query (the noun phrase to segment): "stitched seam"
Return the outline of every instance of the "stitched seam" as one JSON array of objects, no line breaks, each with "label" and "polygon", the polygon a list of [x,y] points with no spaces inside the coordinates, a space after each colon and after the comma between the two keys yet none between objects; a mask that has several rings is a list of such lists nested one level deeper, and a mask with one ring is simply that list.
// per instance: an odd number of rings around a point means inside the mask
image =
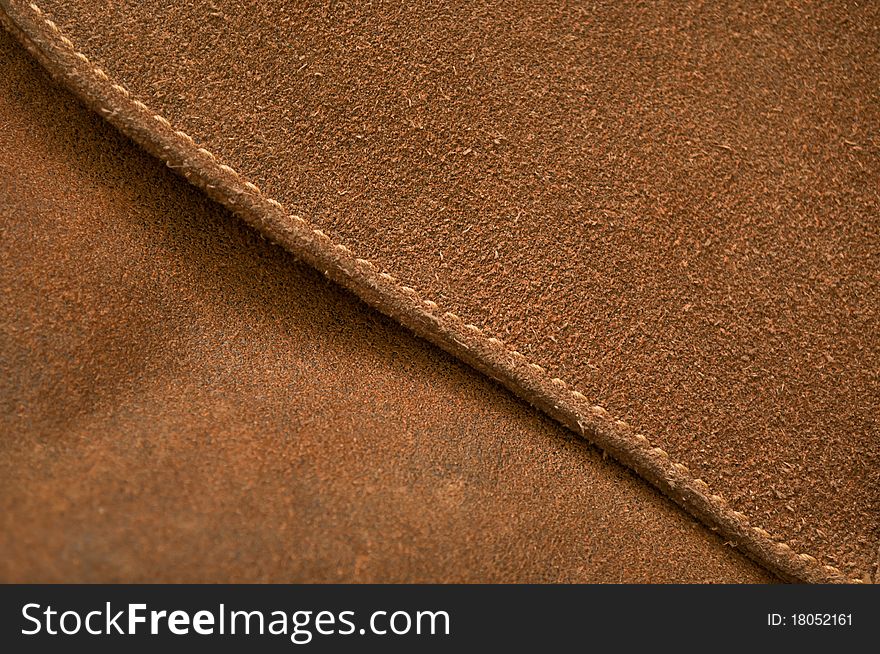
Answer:
[{"label": "stitched seam", "polygon": [[[423,298],[417,290],[400,282],[392,275],[379,269],[371,260],[356,257],[346,245],[335,242],[325,233],[298,215],[289,213],[279,201],[264,194],[259,187],[247,180],[233,168],[221,162],[214,153],[203,147],[197,147],[197,151],[215,162],[220,170],[238,179],[246,189],[272,206],[338,251],[352,258],[356,266],[371,271],[406,295],[412,296],[424,309],[427,314],[436,320],[438,316],[457,323],[497,349],[501,349],[558,388],[565,391],[579,404],[591,404],[587,396],[569,386],[563,379],[551,376],[545,368],[527,360],[524,355],[500,339],[486,335],[480,327],[468,323],[452,312],[442,312],[438,304]],[[722,511],[728,510],[741,526],[760,538],[770,542],[776,550],[784,554],[793,554],[805,563],[857,584],[864,583],[862,579],[848,576],[835,566],[820,565],[816,558],[806,553],[796,552],[782,539],[777,538],[762,528],[751,524],[748,516],[729,507],[725,498],[719,494],[710,493],[710,488],[704,480],[693,476],[686,465],[672,460],[666,451],[653,445],[647,437],[637,432],[625,421],[613,419],[604,407],[592,404],[588,410],[592,416],[625,431],[629,442],[648,452],[658,461],[670,466],[707,502]],[[132,93],[124,86],[111,81],[108,74],[77,49],[71,40],[64,35],[56,23],[47,17],[38,5],[32,2],[27,5],[71,53],[77,59],[90,68],[95,77],[109,84],[112,89],[130,101],[139,110],[145,113],[189,146],[196,146],[194,139],[187,133],[176,129],[168,119],[151,111],[145,103],[132,97]],[[582,432],[586,432],[586,425],[578,420]],[[455,339],[462,347],[466,345]],[[670,477],[666,482],[675,482]]]}]

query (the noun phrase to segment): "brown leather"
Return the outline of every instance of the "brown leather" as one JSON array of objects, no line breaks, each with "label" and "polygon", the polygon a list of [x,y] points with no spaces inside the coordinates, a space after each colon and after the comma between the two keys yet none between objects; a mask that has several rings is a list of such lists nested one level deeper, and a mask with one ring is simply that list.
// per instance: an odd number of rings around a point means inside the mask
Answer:
[{"label": "brown leather", "polygon": [[551,415],[600,444],[704,520],[785,576],[817,581],[862,579],[877,567],[880,460],[877,436],[877,290],[878,128],[876,8],[773,8],[625,5],[535,11],[529,3],[368,9],[343,5],[292,11],[283,3],[139,3],[107,10],[90,1],[3,2],[44,63],[109,119],[278,241],[398,319],[494,376]]},{"label": "brown leather", "polygon": [[0,285],[5,300],[0,305],[0,581],[545,581],[766,582],[768,575],[627,471],[480,375],[384,318],[250,230],[51,84],[36,64],[0,30]]}]

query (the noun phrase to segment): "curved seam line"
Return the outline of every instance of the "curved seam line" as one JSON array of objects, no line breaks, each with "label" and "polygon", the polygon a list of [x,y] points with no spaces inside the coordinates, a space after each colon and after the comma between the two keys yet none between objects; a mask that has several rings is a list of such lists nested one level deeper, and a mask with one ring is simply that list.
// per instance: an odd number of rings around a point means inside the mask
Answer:
[{"label": "curved seam line", "polygon": [[[298,215],[289,213],[279,201],[264,194],[258,186],[247,180],[236,170],[220,161],[214,153],[203,147],[197,147],[194,139],[187,133],[176,129],[168,119],[154,112],[143,102],[132,97],[132,93],[122,85],[111,81],[107,73],[76,48],[74,44],[61,30],[35,3],[29,1],[28,6],[58,38],[61,43],[78,59],[89,67],[97,78],[110,84],[113,89],[129,100],[140,110],[148,114],[157,122],[216,163],[220,170],[238,179],[244,187],[329,244],[332,248],[353,258],[355,265],[370,270],[405,294],[410,295],[426,309],[426,313],[436,320],[441,307],[436,303],[422,298],[417,290],[402,283],[367,259],[359,258],[344,244],[334,242],[328,235]],[[768,541],[779,551],[797,556],[801,561],[815,567],[820,565],[816,558],[806,553],[793,551],[785,540],[775,537],[761,527],[751,525],[748,516],[727,506],[727,500],[719,494],[710,493],[710,488],[704,480],[693,476],[686,465],[672,460],[666,451],[653,445],[647,437],[640,433],[634,433],[629,438],[630,443],[648,450],[657,460],[667,463],[683,478],[696,488],[699,495],[722,512],[726,510],[744,527],[760,538]],[[493,346],[501,348],[556,387],[566,391],[579,403],[590,403],[589,399],[560,378],[551,376],[545,368],[527,360],[524,355],[500,339],[486,335],[480,327],[463,321],[459,316],[449,311],[440,313],[443,318],[456,322]],[[636,431],[624,420],[614,420],[604,407],[592,404],[588,409],[593,416],[628,432]],[[863,580],[846,574],[833,565],[821,565],[826,572],[842,577],[851,583],[862,584]],[[582,433],[587,430],[581,421],[577,421]]]}]

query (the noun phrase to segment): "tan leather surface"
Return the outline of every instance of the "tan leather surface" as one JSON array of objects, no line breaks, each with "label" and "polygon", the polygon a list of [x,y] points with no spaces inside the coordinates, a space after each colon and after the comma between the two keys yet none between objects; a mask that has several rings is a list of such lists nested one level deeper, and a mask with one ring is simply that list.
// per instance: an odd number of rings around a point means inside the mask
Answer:
[{"label": "tan leather surface", "polygon": [[[878,7],[716,5],[615,3],[536,10],[528,3],[433,5],[304,5],[292,11],[285,3],[139,3],[107,9],[90,1],[40,0],[42,12],[90,62],[266,194],[435,303],[505,342],[648,439],[709,488],[678,499],[712,522],[716,509],[743,521],[726,527],[746,541],[756,529],[771,557],[794,551],[860,579],[876,568],[880,506],[880,447],[877,436],[878,380],[878,149]],[[675,497],[676,481],[626,458],[634,454],[624,447],[617,454]],[[543,404],[558,405],[550,391]]]},{"label": "tan leather surface", "polygon": [[484,377],[384,318],[253,232],[50,83],[36,64],[0,30],[0,303],[0,581],[548,581],[767,582],[769,576],[629,472]]}]

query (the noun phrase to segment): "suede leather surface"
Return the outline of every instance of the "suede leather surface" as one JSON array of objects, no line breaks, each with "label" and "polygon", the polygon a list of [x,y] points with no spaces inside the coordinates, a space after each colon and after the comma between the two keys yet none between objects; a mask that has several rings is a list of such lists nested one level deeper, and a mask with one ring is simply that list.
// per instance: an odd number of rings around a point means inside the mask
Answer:
[{"label": "suede leather surface", "polygon": [[[870,36],[877,28],[869,7],[850,16],[837,7],[797,12],[772,7],[753,16],[730,6],[707,12],[685,5],[666,12],[637,7],[601,8],[593,18],[593,31],[575,30],[560,37],[559,27],[581,27],[592,20],[586,13],[537,16],[505,6],[511,20],[497,21],[498,13],[452,11],[447,21],[429,6],[401,12],[380,10],[378,16],[338,16],[329,10],[321,23],[308,8],[294,15],[290,11],[272,14],[272,5],[261,4],[258,12],[242,11],[238,5],[228,10],[218,4],[178,5],[159,9],[147,3],[115,8],[104,15],[89,3],[54,8],[47,2],[43,23],[76,39],[91,67],[98,64],[156,110],[234,167],[250,181],[256,181],[267,193],[301,212],[314,180],[315,197],[327,190],[319,162],[334,174],[345,169],[346,157],[354,157],[364,178],[400,173],[395,179],[411,182],[409,191],[395,186],[392,205],[388,193],[383,195],[374,184],[358,196],[358,215],[346,220],[343,208],[348,190],[322,196],[330,208],[307,215],[325,231],[416,287],[424,296],[434,298],[491,334],[496,333],[600,403],[616,417],[624,417],[671,453],[674,460],[688,464],[684,487],[668,464],[648,462],[632,451],[633,439],[625,440],[622,449],[605,433],[588,425],[596,439],[692,511],[751,548],[754,553],[782,561],[785,573],[800,576],[809,552],[825,563],[833,563],[832,577],[842,568],[850,578],[867,577],[876,565],[876,533],[877,467],[873,408],[876,402],[876,367],[869,365],[877,350],[872,295],[876,288],[873,210],[875,195],[869,182],[875,178],[870,137],[863,145],[851,138],[862,128],[870,136],[876,97],[859,82],[870,79],[876,59]],[[431,196],[431,177],[438,169],[419,168],[414,158],[395,168],[403,159],[393,156],[394,147],[412,151],[412,134],[395,128],[386,118],[395,111],[392,97],[382,92],[406,90],[405,85],[389,87],[388,80],[398,83],[396,72],[409,69],[398,61],[419,63],[411,49],[451,30],[461,37],[444,42],[455,54],[468,43],[466,36],[483,39],[493,65],[509,54],[515,66],[496,80],[486,76],[483,92],[498,81],[507,90],[516,72],[529,72],[520,79],[533,91],[541,75],[520,66],[527,51],[514,39],[499,39],[493,30],[475,30],[480,21],[532,29],[531,42],[545,47],[550,71],[561,62],[607,81],[596,97],[611,101],[627,89],[625,80],[645,81],[638,73],[644,60],[635,55],[621,67],[610,66],[614,57],[602,57],[609,42],[602,39],[602,28],[615,37],[615,43],[628,43],[626,34],[636,37],[635,44],[651,43],[649,63],[659,85],[644,97],[658,102],[638,105],[643,110],[632,125],[619,115],[624,137],[631,125],[667,126],[705,136],[706,117],[720,115],[725,108],[735,120],[722,125],[742,139],[742,153],[761,152],[737,158],[738,173],[724,178],[728,190],[722,195],[709,182],[725,171],[712,156],[704,162],[691,151],[685,168],[680,139],[662,141],[648,140],[639,157],[672,175],[678,187],[659,189],[649,184],[654,173],[638,176],[639,166],[628,160],[627,138],[603,142],[611,161],[624,160],[628,176],[617,175],[603,197],[611,198],[621,188],[641,199],[645,212],[637,230],[661,230],[645,239],[628,240],[626,229],[621,238],[583,250],[584,234],[570,230],[577,256],[558,256],[566,250],[565,230],[556,229],[566,214],[559,205],[542,201],[544,208],[555,207],[558,213],[534,219],[518,211],[511,232],[517,253],[525,257],[513,274],[503,271],[501,282],[521,282],[535,261],[544,267],[538,273],[551,275],[550,284],[538,283],[556,299],[566,297],[566,286],[580,304],[590,293],[603,292],[612,311],[606,319],[595,319],[601,312],[588,315],[589,323],[608,331],[611,349],[637,341],[642,350],[629,348],[625,368],[634,371],[639,384],[627,388],[627,375],[599,376],[602,382],[645,402],[642,411],[656,411],[653,401],[670,395],[694,401],[693,392],[705,405],[676,402],[672,423],[687,427],[671,435],[646,429],[651,423],[621,412],[600,393],[593,395],[584,376],[560,371],[558,362],[565,358],[542,359],[560,340],[553,330],[531,331],[532,341],[517,340],[515,327],[535,311],[536,305],[523,302],[529,295],[514,283],[513,295],[498,286],[499,252],[488,258],[489,246],[480,212],[457,214],[454,220],[433,221],[430,226],[447,225],[446,235],[429,234],[424,215],[404,211],[408,197],[421,207]],[[683,236],[703,227],[704,215],[691,212],[690,195],[697,195],[709,188],[712,213],[709,225],[729,247],[721,258],[728,268],[713,266],[718,257],[680,260],[688,281],[672,267],[664,234],[679,233],[672,246],[680,246]],[[296,113],[299,123],[283,112],[291,106],[302,109],[295,99],[297,77],[285,63],[292,63],[291,46],[305,42],[331,66],[312,75],[319,80],[333,74],[320,93],[311,88],[302,97],[319,105],[320,110]],[[579,183],[590,177],[575,165],[589,160],[582,132],[573,130],[577,137],[557,147],[552,141],[528,133],[521,146],[538,160],[498,159],[528,172],[535,162],[546,156],[580,174]],[[448,270],[448,275],[463,274],[480,284],[458,284],[457,296],[444,281],[443,264],[432,267],[432,283],[423,285],[411,281],[418,262],[428,260],[416,245],[449,242],[458,254],[470,257],[471,267]],[[814,106],[788,104],[796,129],[766,120],[754,111],[755,88],[765,101],[815,87]],[[719,342],[687,320],[694,303],[683,303],[681,316],[671,311],[668,291],[679,294],[688,284],[702,293],[701,302],[722,318],[712,321],[722,335]],[[515,110],[532,107],[521,123],[530,130],[561,125],[553,120],[552,107],[530,104],[535,98],[544,97],[546,92],[532,93],[512,100],[502,94],[496,108]],[[383,150],[374,157],[375,149],[344,148],[336,136],[347,134],[351,125],[342,114],[350,109],[362,112],[364,130],[371,124],[380,125],[369,141],[378,141]],[[486,193],[479,165],[457,179],[442,173],[439,179],[460,198],[481,195],[488,201],[503,202],[509,195]],[[570,426],[584,431],[583,422],[550,393],[527,390],[522,394]],[[793,161],[799,173],[780,187],[771,169],[762,166],[766,134],[778,139],[774,151],[788,168]],[[577,265],[572,276],[565,272],[572,259],[602,264],[603,282],[623,279],[623,285],[578,289],[585,267]],[[537,318],[554,329],[586,314],[579,311],[564,311],[549,301],[537,304]],[[636,323],[646,336],[632,341],[632,325],[617,320],[628,292],[638,301],[632,306],[639,312],[655,313],[652,321]],[[512,310],[511,322],[481,322],[467,304],[475,300],[482,311]],[[472,83],[455,88],[465,94],[450,106],[471,108],[476,118],[492,93],[479,93],[479,106],[468,105],[465,96],[475,88]],[[555,185],[544,176],[535,187],[516,179],[518,192],[531,193],[570,188],[570,184]],[[663,386],[642,383],[669,374],[696,373],[684,389],[666,381]],[[779,217],[770,210],[763,224],[759,219],[772,193],[792,205]],[[837,156],[831,146],[846,120],[858,121],[842,143],[848,156]],[[430,134],[447,143],[465,123],[457,119]],[[361,66],[352,74],[358,51],[370,62],[389,63],[381,58],[390,52],[395,66]],[[662,339],[682,315],[686,321],[670,343],[684,343],[670,350]],[[690,483],[695,477],[725,496],[717,501]],[[728,41],[743,38],[740,23],[755,26],[750,39],[733,49]],[[584,56],[568,59],[560,56],[561,42],[572,44]],[[802,273],[834,290],[823,294],[801,281]],[[347,232],[344,226],[358,221],[375,240]],[[480,302],[480,290],[489,281],[496,304]],[[776,367],[753,370],[751,363],[759,353]],[[826,374],[827,365],[809,363],[821,351],[827,364],[835,363],[835,375]],[[368,111],[351,100],[366,92],[374,106]],[[479,356],[470,362],[493,374],[493,362]],[[448,53],[440,47],[422,53],[438,62]],[[574,339],[578,347],[603,342],[601,337],[586,342],[579,331]],[[510,179],[509,167],[489,171],[503,182]],[[742,242],[758,242],[742,258],[736,253]],[[757,304],[766,329],[757,329],[752,306]],[[293,162],[300,147],[313,156],[306,162]],[[657,351],[673,353],[660,365],[651,358]],[[432,28],[419,30],[413,26],[425,17],[431,18]],[[838,220],[840,206],[851,211],[849,224]],[[357,40],[358,29],[379,37],[372,41]],[[734,152],[730,143],[717,142],[719,152]],[[698,428],[711,424],[713,414],[717,423],[709,435]],[[785,319],[781,327],[767,316],[775,312]],[[669,200],[672,211],[650,213]],[[577,76],[551,77],[564,86]],[[766,386],[780,374],[784,381],[779,388]],[[319,48],[322,33],[332,43],[330,48]],[[297,180],[295,195],[290,180],[304,171],[309,174]],[[119,38],[121,25],[136,35]],[[632,210],[619,195],[617,209]],[[398,317],[407,324],[407,311],[391,312]],[[799,392],[779,399],[787,386]],[[821,579],[810,568],[802,578]],[[287,38],[305,30],[309,39]],[[441,122],[454,114],[432,113]],[[411,270],[393,264],[400,256]],[[575,347],[579,364],[589,360]],[[465,147],[459,154],[470,157],[475,149]],[[414,236],[414,243],[401,236],[401,229]],[[619,265],[621,252],[634,254]],[[692,57],[666,57],[667,51]],[[499,226],[498,217],[488,216],[489,223]],[[816,229],[812,231],[800,228],[805,221]],[[334,114],[323,123],[322,110]],[[273,117],[283,116],[283,126],[273,122]],[[692,351],[699,357],[693,361],[684,357]],[[769,207],[779,213],[785,202]],[[298,66],[297,73],[310,67],[307,62]],[[234,48],[243,38],[248,48]],[[112,121],[117,109],[105,111]],[[711,237],[700,244],[706,248],[713,242]],[[335,129],[328,142],[322,135]],[[516,379],[507,386],[520,390]],[[428,78],[437,72],[436,67],[427,71]],[[821,174],[830,165],[833,175]],[[757,525],[771,529],[771,537]],[[825,42],[833,36],[834,49]],[[552,235],[552,244],[540,235]],[[304,61],[303,55],[296,55],[296,63]],[[601,258],[610,251],[611,262]],[[744,313],[749,319],[741,329]],[[461,66],[452,65],[455,76]],[[641,271],[635,279],[626,276]],[[357,84],[345,86],[353,78]]]},{"label": "suede leather surface", "polygon": [[695,3],[552,5],[536,10],[529,3],[370,5],[213,2],[97,4],[46,0],[38,4],[84,54],[150,106],[265,192],[443,307],[505,341],[658,444],[741,512],[785,542],[858,578],[876,570],[880,505],[880,446],[878,442],[878,237],[880,26],[876,4],[805,6]]},{"label": "suede leather surface", "polygon": [[61,91],[8,35],[0,31],[0,282],[4,299],[0,309],[0,581],[13,581],[484,581],[765,582],[773,579],[626,470],[481,375],[407,332],[264,240]]}]

